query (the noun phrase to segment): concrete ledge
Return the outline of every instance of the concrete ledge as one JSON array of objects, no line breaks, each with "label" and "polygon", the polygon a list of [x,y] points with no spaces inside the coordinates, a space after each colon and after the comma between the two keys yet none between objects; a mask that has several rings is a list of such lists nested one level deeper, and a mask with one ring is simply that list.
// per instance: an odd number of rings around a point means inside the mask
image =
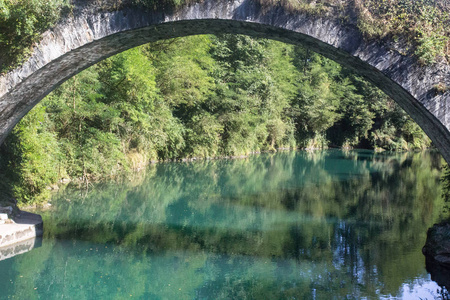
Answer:
[{"label": "concrete ledge", "polygon": [[43,225],[42,216],[35,214],[21,211],[14,219],[14,222],[5,224],[0,224],[0,248],[11,245],[28,240],[33,238],[43,236]]}]

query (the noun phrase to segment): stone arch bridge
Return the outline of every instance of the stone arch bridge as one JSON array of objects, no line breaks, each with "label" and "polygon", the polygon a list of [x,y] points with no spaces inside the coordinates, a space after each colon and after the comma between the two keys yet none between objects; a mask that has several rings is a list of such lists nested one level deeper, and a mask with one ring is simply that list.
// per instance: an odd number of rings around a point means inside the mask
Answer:
[{"label": "stone arch bridge", "polygon": [[273,39],[293,44],[300,44],[333,60],[355,71],[377,86],[393,99],[417,122],[432,140],[446,160],[450,163],[450,89],[445,92],[436,90],[436,85],[450,86],[450,66],[443,63],[424,67],[414,57],[403,55],[391,42],[367,41],[357,29],[355,17],[349,14],[350,22],[344,23],[328,18],[298,13],[291,13],[280,6],[265,8],[253,0],[207,0],[170,11],[159,9],[148,11],[134,7],[110,11],[100,9],[94,5],[86,5],[84,0],[76,0],[73,15],[64,19],[51,30],[44,33],[39,44],[35,46],[31,57],[20,67],[0,77],[0,144],[27,112],[33,108],[38,102],[59,85],[82,70],[112,55],[145,43],[170,38],[198,34],[210,34],[233,33]]}]

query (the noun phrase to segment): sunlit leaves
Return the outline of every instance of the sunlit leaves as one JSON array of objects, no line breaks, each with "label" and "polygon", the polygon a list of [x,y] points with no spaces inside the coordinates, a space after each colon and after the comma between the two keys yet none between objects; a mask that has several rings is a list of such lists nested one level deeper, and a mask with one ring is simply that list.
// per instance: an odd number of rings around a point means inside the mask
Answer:
[{"label": "sunlit leaves", "polygon": [[88,181],[110,178],[134,168],[141,168],[151,160],[176,160],[184,158],[204,158],[245,155],[255,151],[270,151],[290,147],[323,148],[330,145],[338,147],[380,147],[393,150],[424,148],[429,145],[429,141],[420,129],[386,96],[363,80],[337,64],[303,48],[272,41],[257,39],[239,35],[197,36],[157,42],[130,50],[105,60],[69,80],[45,99],[22,123],[6,143],[1,164],[11,169],[15,175],[9,177],[16,189],[16,197],[30,200],[62,177]]},{"label": "sunlit leaves", "polygon": [[69,7],[69,0],[53,0],[49,1],[33,0],[18,0],[14,1],[6,0],[0,0],[0,73],[8,70],[20,64],[30,52],[32,44],[38,41],[42,33],[57,22],[60,16],[61,10]]}]

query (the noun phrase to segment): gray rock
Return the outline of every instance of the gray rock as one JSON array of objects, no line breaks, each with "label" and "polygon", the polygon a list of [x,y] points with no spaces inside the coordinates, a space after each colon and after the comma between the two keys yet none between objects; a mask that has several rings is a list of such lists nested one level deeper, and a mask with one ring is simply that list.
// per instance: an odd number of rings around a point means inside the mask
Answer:
[{"label": "gray rock", "polygon": [[423,254],[429,258],[433,259],[437,263],[450,268],[450,222],[444,222],[439,224],[436,224],[428,230],[426,243],[422,250]]}]

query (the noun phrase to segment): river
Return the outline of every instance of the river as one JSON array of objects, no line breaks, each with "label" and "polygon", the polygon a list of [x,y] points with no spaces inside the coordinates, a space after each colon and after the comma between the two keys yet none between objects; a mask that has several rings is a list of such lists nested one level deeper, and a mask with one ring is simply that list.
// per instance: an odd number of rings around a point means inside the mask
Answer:
[{"label": "river", "polygon": [[427,274],[421,249],[425,242],[427,229],[444,217],[440,182],[442,159],[438,153],[377,153],[370,151],[346,151],[330,150],[310,152],[295,151],[256,155],[244,159],[203,161],[180,163],[163,163],[149,166],[146,171],[117,182],[90,186],[88,190],[62,189],[52,197],[50,210],[42,211],[45,227],[42,245],[29,252],[0,262],[0,299],[310,299],[436,299],[445,292]]}]

